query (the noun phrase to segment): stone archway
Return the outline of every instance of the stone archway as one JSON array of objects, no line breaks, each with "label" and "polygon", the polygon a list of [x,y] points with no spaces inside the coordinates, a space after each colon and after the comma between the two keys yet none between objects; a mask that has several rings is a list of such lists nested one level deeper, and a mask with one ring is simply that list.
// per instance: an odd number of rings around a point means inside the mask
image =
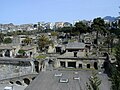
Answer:
[{"label": "stone archway", "polygon": [[25,84],[29,85],[30,84],[30,80],[27,78],[25,78],[23,79]]},{"label": "stone archway", "polygon": [[35,70],[38,74],[40,70],[39,69],[39,62],[38,61],[34,61],[35,66]]},{"label": "stone archway", "polygon": [[32,80],[33,80],[37,77],[33,77]]},{"label": "stone archway", "polygon": [[31,51],[30,53],[30,57],[31,57],[33,53]]},{"label": "stone archway", "polygon": [[16,84],[21,85],[23,84],[19,81],[16,81]]},{"label": "stone archway", "polygon": [[98,66],[97,62],[94,62],[94,67],[97,71],[98,68]]},{"label": "stone archway", "polygon": [[10,84],[14,84],[14,82],[10,81],[9,80]]},{"label": "stone archway", "polygon": [[5,57],[10,57],[10,50],[6,50],[5,53]]},{"label": "stone archway", "polygon": [[79,64],[79,68],[82,68],[82,64]]}]

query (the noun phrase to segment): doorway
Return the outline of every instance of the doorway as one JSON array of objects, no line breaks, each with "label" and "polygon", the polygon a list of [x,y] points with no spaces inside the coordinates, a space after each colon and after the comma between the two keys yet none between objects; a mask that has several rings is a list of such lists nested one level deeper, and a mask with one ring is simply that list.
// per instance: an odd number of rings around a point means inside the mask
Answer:
[{"label": "doorway", "polygon": [[82,68],[82,64],[79,64],[79,68]]},{"label": "doorway", "polygon": [[97,62],[94,62],[94,67],[97,71],[98,67]]},{"label": "doorway", "polygon": [[10,50],[6,50],[5,55],[6,57],[10,57]]},{"label": "doorway", "polygon": [[34,61],[35,66],[35,70],[38,74],[39,72],[39,62],[38,61]]},{"label": "doorway", "polygon": [[90,68],[90,64],[87,64],[87,68]]},{"label": "doorway", "polygon": [[27,78],[25,78],[23,79],[25,84],[29,85],[30,84],[30,80]]},{"label": "doorway", "polygon": [[60,61],[60,65],[61,67],[65,67],[65,62],[64,61]]},{"label": "doorway", "polygon": [[76,62],[68,62],[68,67],[72,67],[76,68]]}]

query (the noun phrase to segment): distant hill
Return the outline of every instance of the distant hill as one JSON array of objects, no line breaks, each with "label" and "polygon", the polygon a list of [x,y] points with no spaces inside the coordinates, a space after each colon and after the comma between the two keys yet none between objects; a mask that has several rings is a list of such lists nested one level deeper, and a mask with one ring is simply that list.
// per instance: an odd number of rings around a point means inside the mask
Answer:
[{"label": "distant hill", "polygon": [[120,16],[119,16],[117,17],[116,18],[116,19],[120,19]]},{"label": "distant hill", "polygon": [[111,22],[116,20],[116,17],[107,16],[102,19],[107,20],[109,20]]}]

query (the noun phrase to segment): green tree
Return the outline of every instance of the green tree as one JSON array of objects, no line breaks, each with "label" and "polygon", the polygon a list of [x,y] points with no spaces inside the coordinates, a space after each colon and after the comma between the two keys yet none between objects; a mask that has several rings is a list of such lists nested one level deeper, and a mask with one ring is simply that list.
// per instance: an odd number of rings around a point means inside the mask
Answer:
[{"label": "green tree", "polygon": [[51,32],[51,36],[58,36],[58,32]]},{"label": "green tree", "polygon": [[99,87],[101,83],[101,80],[97,77],[97,73],[93,72],[91,77],[89,79],[89,83],[91,84],[86,83],[87,87],[87,90],[99,90]]},{"label": "green tree", "polygon": [[115,51],[116,63],[118,65],[118,69],[120,72],[120,45],[118,45],[115,49]]},{"label": "green tree", "polygon": [[26,58],[28,57],[24,54],[26,54],[25,50],[20,49],[18,52],[20,54],[15,56],[18,58]]},{"label": "green tree", "polygon": [[[118,26],[120,30],[120,18],[118,21]],[[120,16],[119,15],[119,17],[120,17]]]},{"label": "green tree", "polygon": [[3,41],[4,44],[7,44],[12,43],[12,39],[10,38],[5,38]]},{"label": "green tree", "polygon": [[25,53],[25,52],[26,51],[21,49],[17,52],[22,55]]},{"label": "green tree", "polygon": [[110,80],[112,84],[111,89],[114,90],[120,90],[120,45],[118,45],[115,49],[115,54],[116,60],[115,64],[110,65],[111,73],[110,79],[108,80]]},{"label": "green tree", "polygon": [[81,21],[76,23],[75,24],[75,32],[76,30],[79,34],[79,41],[80,39],[80,34],[82,33],[86,33],[87,31],[88,26]]},{"label": "green tree", "polygon": [[53,48],[54,45],[52,41],[50,40],[49,39],[49,38],[44,35],[41,35],[38,40],[38,45],[40,50],[45,51],[47,46],[51,45]]},{"label": "green tree", "polygon": [[116,66],[112,65],[111,66],[111,73],[112,71],[111,75],[112,74],[109,80],[109,82],[110,80],[112,85],[111,88],[113,90],[120,90],[120,71],[118,71]]},{"label": "green tree", "polygon": [[105,24],[104,20],[99,17],[100,18],[95,18],[93,21],[92,25],[91,26],[93,31],[96,31],[96,43],[98,46],[98,34],[101,33],[101,34],[107,32],[106,28],[106,24]]},{"label": "green tree", "polygon": [[4,39],[4,34],[2,33],[0,33],[0,43],[2,43]]},{"label": "green tree", "polygon": [[27,36],[23,41],[24,44],[27,45],[31,44],[32,43],[32,39]]},{"label": "green tree", "polygon": [[109,49],[111,49],[111,53],[112,53],[113,43],[114,38],[116,37],[115,34],[111,33],[113,34],[109,33],[107,36],[106,40],[105,40],[104,44],[107,44],[108,49],[108,53],[109,53]]},{"label": "green tree", "polygon": [[80,33],[86,33],[87,29],[88,26],[81,21],[76,23],[75,22],[75,27],[76,31],[78,31]]},{"label": "green tree", "polygon": [[58,28],[57,31],[67,33],[71,33],[73,28],[74,27],[64,27],[62,28]]}]

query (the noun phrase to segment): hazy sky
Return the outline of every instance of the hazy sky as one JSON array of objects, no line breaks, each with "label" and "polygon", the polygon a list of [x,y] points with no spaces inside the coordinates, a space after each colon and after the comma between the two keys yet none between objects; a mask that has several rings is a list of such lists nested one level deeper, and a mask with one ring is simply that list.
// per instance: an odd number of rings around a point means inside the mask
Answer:
[{"label": "hazy sky", "polygon": [[97,17],[102,16],[100,17],[109,16],[116,16],[120,15],[118,13],[120,10],[118,7],[120,6],[120,0],[0,0],[0,23],[12,23],[16,24],[29,23],[35,23],[41,21],[50,22],[65,21],[72,22],[75,20],[82,20],[84,19],[89,20],[94,18]]}]

